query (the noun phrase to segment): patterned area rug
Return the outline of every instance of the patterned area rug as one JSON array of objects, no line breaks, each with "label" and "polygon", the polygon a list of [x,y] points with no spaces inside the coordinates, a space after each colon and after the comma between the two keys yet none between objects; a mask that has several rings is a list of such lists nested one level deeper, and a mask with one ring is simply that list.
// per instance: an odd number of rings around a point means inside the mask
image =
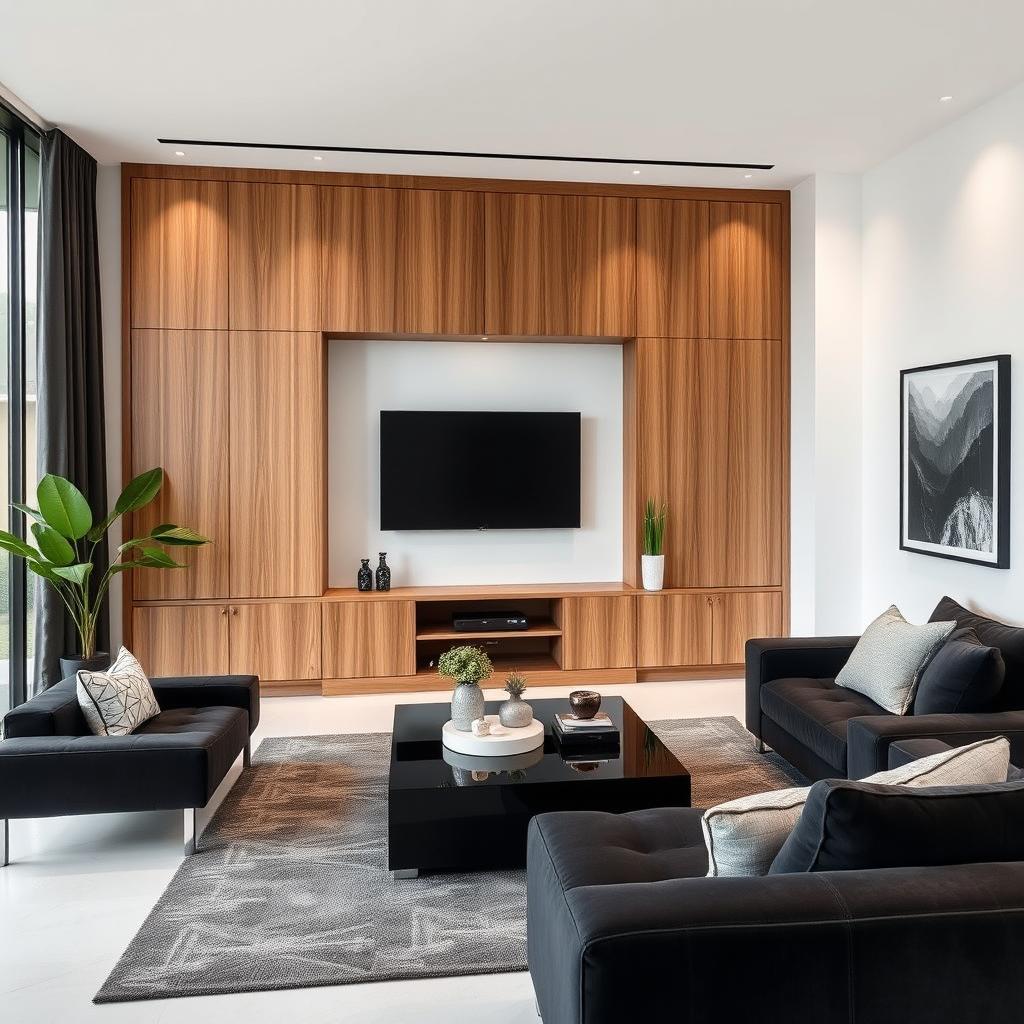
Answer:
[{"label": "patterned area rug", "polygon": [[[186,859],[94,1000],[100,1003],[402,979],[526,970],[526,888],[524,871],[437,875],[394,881],[386,868],[386,807],[390,733],[265,739],[203,834],[201,852]],[[773,755],[757,755],[750,736],[734,717],[658,721],[652,725],[692,773],[693,806],[706,806],[742,795],[793,785],[792,770]]]}]

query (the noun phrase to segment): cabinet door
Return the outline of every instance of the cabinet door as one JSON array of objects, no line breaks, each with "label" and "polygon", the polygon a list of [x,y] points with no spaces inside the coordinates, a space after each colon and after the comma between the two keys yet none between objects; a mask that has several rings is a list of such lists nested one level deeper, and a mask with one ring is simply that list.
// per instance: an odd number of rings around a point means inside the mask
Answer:
[{"label": "cabinet door", "polygon": [[323,678],[351,678],[413,675],[416,671],[415,644],[415,606],[413,601],[375,601],[330,602],[322,604],[323,622]]},{"label": "cabinet door", "polygon": [[635,666],[636,646],[635,615],[632,597],[588,597],[563,597],[559,621],[562,630],[561,647],[561,667],[566,670],[629,667]]},{"label": "cabinet door", "polygon": [[782,635],[782,594],[778,592],[762,593],[748,592],[713,595],[712,665],[738,665],[744,662],[746,640],[756,637],[770,637]]},{"label": "cabinet door", "polygon": [[771,203],[711,202],[709,212],[710,316],[709,333],[712,338],[735,339],[780,339],[782,335],[782,277],[783,271],[782,206]]},{"label": "cabinet door", "polygon": [[155,501],[131,516],[132,535],[141,536],[157,524],[170,522],[191,527],[214,542],[202,548],[174,548],[175,559],[188,563],[186,570],[136,570],[130,574],[135,600],[164,600],[220,597],[228,595],[229,580],[228,373],[228,334],[224,332],[133,330],[131,337],[131,401],[132,475],[159,466],[165,470],[164,484]]},{"label": "cabinet door", "polygon": [[712,618],[711,599],[706,595],[657,594],[638,596],[637,667],[704,666],[712,663]]},{"label": "cabinet door", "polygon": [[180,329],[226,329],[228,325],[228,265],[227,184],[223,182],[134,178],[131,184],[130,210],[131,222],[131,322],[133,327]]},{"label": "cabinet door", "polygon": [[228,609],[226,605],[174,605],[170,606],[136,606],[132,612],[132,652],[149,676],[162,676],[226,674],[229,666],[228,647],[229,642]]},{"label": "cabinet door", "polygon": [[338,187],[321,187],[321,196],[324,236],[323,279],[324,283],[323,328],[328,331],[397,333],[396,304],[399,200],[401,190],[380,188]]},{"label": "cabinet door", "polygon": [[232,332],[230,340],[230,439],[231,493],[230,593],[234,597],[320,596],[324,588],[324,541],[325,537],[323,347],[319,334],[266,332]]},{"label": "cabinet door", "polygon": [[483,298],[483,276],[484,202],[482,193],[407,189],[398,191],[397,278],[395,285],[395,328],[398,333],[477,335],[484,333]]},{"label": "cabinet door", "polygon": [[314,602],[265,603],[230,605],[230,673],[255,674],[263,681],[320,679],[321,673],[321,617],[319,604]]},{"label": "cabinet door", "polygon": [[635,201],[621,198],[487,193],[485,209],[486,279],[485,317],[487,333],[511,335],[590,336],[632,336],[635,332]]},{"label": "cabinet door", "polygon": [[317,187],[312,185],[262,184],[232,182],[228,194],[230,248],[230,325],[232,329],[312,331],[320,329],[321,255],[320,207]]},{"label": "cabinet door", "polygon": [[704,201],[646,199],[637,201],[637,335],[647,337],[701,338],[708,336],[708,203]]}]

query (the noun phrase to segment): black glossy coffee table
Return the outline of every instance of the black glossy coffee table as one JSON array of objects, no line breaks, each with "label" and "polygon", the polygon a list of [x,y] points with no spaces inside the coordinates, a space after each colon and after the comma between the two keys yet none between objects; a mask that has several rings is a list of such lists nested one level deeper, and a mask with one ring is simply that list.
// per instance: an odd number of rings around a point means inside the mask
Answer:
[{"label": "black glossy coffee table", "polygon": [[[552,731],[553,714],[569,710],[566,699],[530,700],[535,717],[545,725],[544,746],[527,754],[498,758],[474,758],[449,752],[440,741],[442,725],[451,717],[449,703],[399,705],[395,709],[388,798],[389,868],[399,877],[412,877],[421,870],[459,871],[517,867],[525,865],[527,825],[534,814],[559,810],[602,810],[616,813],[652,807],[690,805],[690,776],[686,768],[621,697],[605,697],[601,705],[619,727],[620,743],[562,750]],[[496,715],[500,702],[488,702],[486,712]]]}]

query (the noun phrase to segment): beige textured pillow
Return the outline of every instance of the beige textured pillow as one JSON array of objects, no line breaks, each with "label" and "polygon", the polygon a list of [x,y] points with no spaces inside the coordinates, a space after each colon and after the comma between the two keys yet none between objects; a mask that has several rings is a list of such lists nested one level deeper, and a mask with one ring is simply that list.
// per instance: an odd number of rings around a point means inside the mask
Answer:
[{"label": "beige textured pillow", "polygon": [[113,664],[105,672],[78,670],[76,688],[78,701],[91,732],[97,735],[114,736],[127,736],[147,721],[160,713],[153,689],[142,667],[130,652],[122,646]]},{"label": "beige textured pillow", "polygon": [[[758,794],[729,801],[708,809],[703,816],[702,825],[709,858],[708,876],[756,876],[766,874],[803,810],[809,787],[800,787]],[[1004,737],[995,737],[924,757],[901,767],[877,773],[859,781],[917,788],[940,786],[986,784],[1006,781],[1009,765],[1009,743]]]}]

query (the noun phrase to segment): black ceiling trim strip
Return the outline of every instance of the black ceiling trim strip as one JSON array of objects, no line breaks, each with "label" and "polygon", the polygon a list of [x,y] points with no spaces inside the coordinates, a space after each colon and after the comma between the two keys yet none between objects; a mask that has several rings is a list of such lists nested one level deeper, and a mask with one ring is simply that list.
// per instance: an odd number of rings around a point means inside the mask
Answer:
[{"label": "black ceiling trim strip", "polygon": [[612,158],[534,154],[520,154],[450,151],[415,149],[306,145],[158,138],[158,143],[170,145],[325,152],[446,157],[601,164],[759,170],[773,170],[774,164],[703,161]]}]

